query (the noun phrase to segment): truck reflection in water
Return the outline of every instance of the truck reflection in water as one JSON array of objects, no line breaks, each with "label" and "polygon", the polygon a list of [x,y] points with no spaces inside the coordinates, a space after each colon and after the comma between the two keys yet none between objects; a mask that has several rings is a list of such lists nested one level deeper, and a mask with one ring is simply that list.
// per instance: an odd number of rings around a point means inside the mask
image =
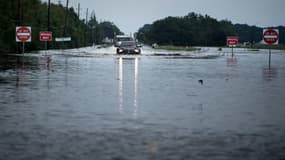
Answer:
[{"label": "truck reflection in water", "polygon": [[[118,77],[119,82],[118,86],[119,104],[119,111],[122,115],[124,112],[124,90],[123,86],[124,82],[124,69],[123,71],[124,62],[123,64],[124,59],[126,60],[125,58],[124,58],[120,56],[118,60],[119,60],[119,69],[118,74],[119,72],[119,79]],[[130,59],[133,60],[134,60],[134,93],[133,104],[134,108],[133,113],[133,115],[136,119],[138,112],[138,66],[139,64],[138,59],[139,61],[138,57],[135,57]],[[128,61],[130,58],[127,58]]]}]

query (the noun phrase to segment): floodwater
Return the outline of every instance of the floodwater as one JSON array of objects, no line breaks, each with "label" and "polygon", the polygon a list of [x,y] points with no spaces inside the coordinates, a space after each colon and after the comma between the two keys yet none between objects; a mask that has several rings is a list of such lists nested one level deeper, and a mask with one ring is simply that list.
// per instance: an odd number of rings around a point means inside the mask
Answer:
[{"label": "floodwater", "polygon": [[0,160],[9,160],[135,160],[155,159],[160,160],[202,160],[206,159],[217,160],[281,160],[285,158],[285,51],[273,51],[271,66],[268,65],[268,54],[267,50],[255,51],[249,51],[245,49],[237,49],[233,58],[226,49],[219,53],[216,48],[205,49],[196,53],[172,53],[165,51],[154,51],[148,47],[141,55],[118,56],[112,53],[112,48],[102,49],[85,48],[85,49],[33,53],[22,55],[0,55]]}]

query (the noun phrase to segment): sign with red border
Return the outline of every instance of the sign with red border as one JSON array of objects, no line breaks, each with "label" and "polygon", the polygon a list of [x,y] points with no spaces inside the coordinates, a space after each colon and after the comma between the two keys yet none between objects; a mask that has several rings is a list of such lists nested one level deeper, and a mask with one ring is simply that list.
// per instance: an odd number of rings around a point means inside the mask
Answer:
[{"label": "sign with red border", "polygon": [[238,44],[238,37],[236,36],[229,36],[231,37],[227,37],[227,46],[232,47],[236,47]]},{"label": "sign with red border", "polygon": [[31,34],[32,35],[31,27],[27,26],[20,26],[16,27],[16,42],[31,42],[31,36],[32,38]]},{"label": "sign with red border", "polygon": [[279,40],[279,30],[277,29],[264,29],[263,32],[263,39],[266,44],[273,45],[277,45]]},{"label": "sign with red border", "polygon": [[40,32],[40,41],[52,41],[52,32],[47,31],[44,31]]}]

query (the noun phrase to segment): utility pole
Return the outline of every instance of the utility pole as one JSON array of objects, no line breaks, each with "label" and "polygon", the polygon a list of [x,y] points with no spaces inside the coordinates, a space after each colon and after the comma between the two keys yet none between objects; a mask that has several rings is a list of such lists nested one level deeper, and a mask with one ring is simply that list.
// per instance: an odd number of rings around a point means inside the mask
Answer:
[{"label": "utility pole", "polygon": [[50,31],[50,0],[48,0],[48,20],[47,27],[47,31]]},{"label": "utility pole", "polygon": [[86,16],[86,25],[88,22],[88,9],[87,7]]},{"label": "utility pole", "polygon": [[21,26],[24,21],[24,11],[23,13],[24,7],[22,1],[22,0],[20,2],[21,8],[20,9],[20,13],[21,19],[20,17],[21,21]]},{"label": "utility pole", "polygon": [[85,32],[85,44],[87,47],[87,40],[88,42],[87,37],[88,28],[89,30],[87,23],[88,25],[88,9],[87,7],[86,16],[86,20],[87,30]]},{"label": "utility pole", "polygon": [[66,9],[65,18],[64,27],[63,36],[67,35],[66,34],[67,20],[67,14],[68,10],[69,0],[67,0],[66,5]]},{"label": "utility pole", "polygon": [[78,17],[80,20],[80,3],[78,3]]},{"label": "utility pole", "polygon": [[18,0],[17,3],[17,15],[16,20],[17,18],[16,25],[20,26],[21,24],[22,26],[23,18],[23,9],[22,0]]},{"label": "utility pole", "polygon": [[20,16],[20,12],[21,8],[20,10],[21,6],[21,3],[20,5],[21,1],[19,0],[18,0],[17,7],[17,18],[15,19],[17,19],[16,23],[18,23],[15,25],[20,25],[20,18],[21,20]]},{"label": "utility pole", "polygon": [[[50,0],[48,0],[48,18],[47,31],[50,31]],[[47,40],[46,45],[47,45],[46,47],[47,51],[49,49],[49,45]]]},{"label": "utility pole", "polygon": [[[22,22],[21,9],[22,5],[21,7],[21,0],[18,0],[17,3],[17,13],[16,22],[16,26],[21,26]],[[21,53],[22,48],[21,47],[17,42],[16,45],[16,49],[17,53]]]}]

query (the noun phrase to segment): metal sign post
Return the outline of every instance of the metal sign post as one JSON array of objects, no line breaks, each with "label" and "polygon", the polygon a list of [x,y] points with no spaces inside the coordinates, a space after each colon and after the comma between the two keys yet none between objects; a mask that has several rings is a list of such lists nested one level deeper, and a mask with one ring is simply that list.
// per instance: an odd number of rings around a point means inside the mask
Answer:
[{"label": "metal sign post", "polygon": [[25,42],[22,42],[22,54],[26,53],[25,52]]},{"label": "metal sign post", "polygon": [[271,68],[271,45],[269,48],[269,71]]},{"label": "metal sign post", "polygon": [[45,45],[46,55],[48,51],[46,50],[48,50],[47,45],[47,43],[49,42],[45,41]]},{"label": "metal sign post", "polygon": [[45,50],[47,50],[47,40],[45,43]]}]

